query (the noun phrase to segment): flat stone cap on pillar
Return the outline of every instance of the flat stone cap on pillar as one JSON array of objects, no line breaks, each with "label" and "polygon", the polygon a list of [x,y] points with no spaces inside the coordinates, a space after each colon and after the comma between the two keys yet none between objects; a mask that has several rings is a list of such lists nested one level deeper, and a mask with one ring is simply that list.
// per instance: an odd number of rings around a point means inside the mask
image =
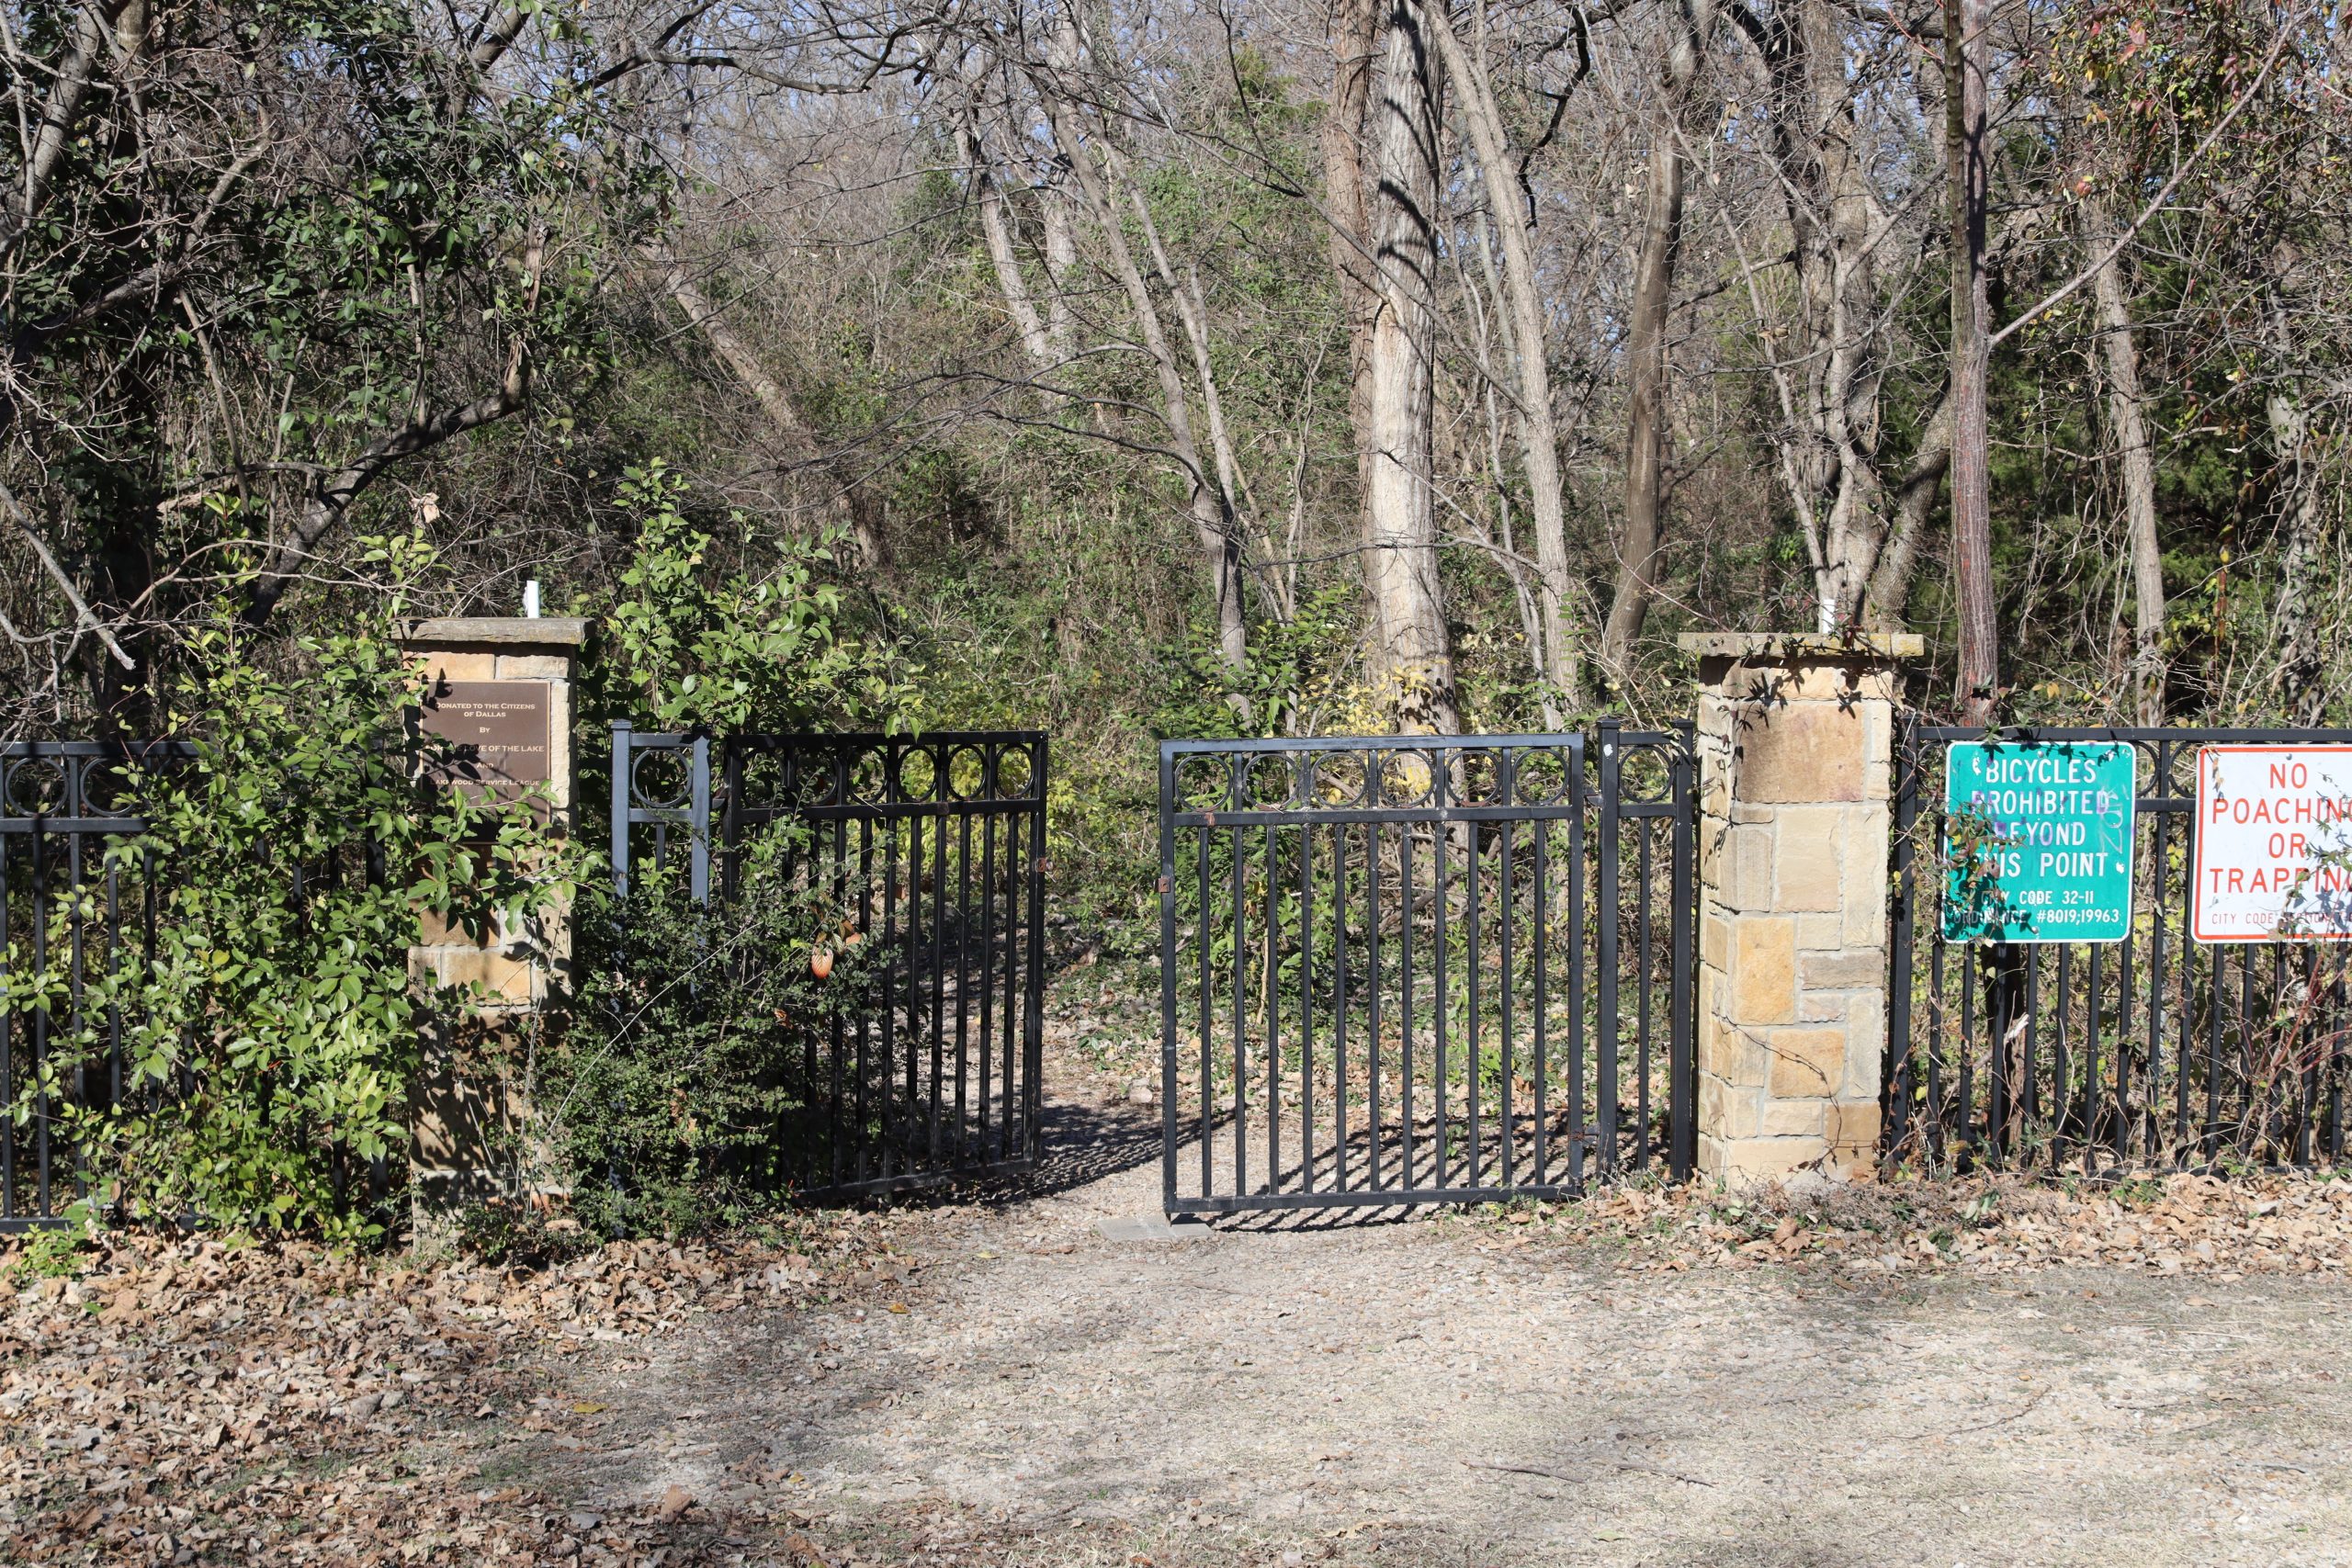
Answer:
[{"label": "flat stone cap on pillar", "polygon": [[1854,659],[1884,660],[1923,657],[1924,638],[1917,633],[1860,633],[1856,634],[1704,632],[1681,634],[1677,640],[1681,650],[1701,659],[1732,659],[1743,661],[1774,660],[1818,662]]},{"label": "flat stone cap on pillar", "polygon": [[522,649],[582,649],[589,640],[594,623],[586,617],[455,617],[410,621],[401,627],[401,640],[410,646],[451,649],[479,648],[513,650]]}]

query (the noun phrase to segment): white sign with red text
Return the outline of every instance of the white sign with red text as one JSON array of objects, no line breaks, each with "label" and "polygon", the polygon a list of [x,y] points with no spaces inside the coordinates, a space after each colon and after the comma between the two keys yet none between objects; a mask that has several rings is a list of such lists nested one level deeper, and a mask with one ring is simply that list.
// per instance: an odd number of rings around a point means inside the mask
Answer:
[{"label": "white sign with red text", "polygon": [[2197,823],[2191,932],[2199,942],[2352,940],[2352,745],[2245,745],[2205,746],[2199,756],[2195,806]]}]

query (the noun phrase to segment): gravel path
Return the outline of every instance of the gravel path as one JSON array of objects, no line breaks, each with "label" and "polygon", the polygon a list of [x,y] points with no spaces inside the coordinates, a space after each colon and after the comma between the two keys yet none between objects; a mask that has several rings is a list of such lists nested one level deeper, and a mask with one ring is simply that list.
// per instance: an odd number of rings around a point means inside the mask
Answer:
[{"label": "gravel path", "polygon": [[1061,1190],[996,1205],[939,1209],[918,1220],[910,1246],[926,1258],[899,1303],[711,1319],[579,1384],[610,1409],[583,1450],[539,1456],[540,1482],[612,1505],[683,1493],[785,1515],[829,1562],[1223,1562],[1977,1564],[2352,1562],[2352,1331],[2340,1282],[2160,1278],[2113,1269],[2042,1270],[1847,1286],[1821,1269],[1624,1273],[1612,1255],[1456,1216],[1218,1229],[1196,1240],[1113,1240],[1158,1206],[1156,1125],[1144,1111],[1056,1105],[1056,1145],[1078,1152]]}]

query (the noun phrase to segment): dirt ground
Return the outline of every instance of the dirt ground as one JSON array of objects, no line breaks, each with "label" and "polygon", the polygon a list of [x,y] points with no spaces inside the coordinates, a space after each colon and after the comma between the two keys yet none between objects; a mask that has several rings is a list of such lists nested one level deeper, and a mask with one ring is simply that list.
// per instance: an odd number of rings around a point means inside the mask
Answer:
[{"label": "dirt ground", "polygon": [[2352,1563],[2352,1182],[2278,1177],[2147,1180],[2077,1190],[2011,1180],[1856,1187],[1731,1201],[1700,1189],[1623,1188],[1549,1210],[1333,1215],[1173,1228],[1159,1218],[1153,1008],[1144,988],[1078,974],[1057,986],[1048,1034],[1046,1166],[1032,1181],[873,1210],[784,1214],[760,1235],[618,1244],[550,1268],[441,1254],[343,1259],[311,1248],[128,1238],[0,1295],[0,1562],[559,1564],[1204,1568],[1207,1564],[1787,1564]]},{"label": "dirt ground", "polygon": [[1633,1272],[1623,1250],[1464,1216],[1370,1217],[1168,1234],[1158,1209],[1157,1122],[1113,1089],[1053,1104],[1055,1167],[1034,1197],[936,1210],[910,1246],[928,1260],[888,1303],[706,1320],[612,1363],[572,1369],[567,1392],[605,1409],[575,1435],[512,1456],[515,1477],[592,1506],[632,1506],[664,1495],[775,1517],[795,1531],[788,1551],[830,1562],[1193,1564],[1217,1562],[1959,1564],[2352,1563],[2352,1332],[2341,1275],[2237,1277],[2088,1267],[1874,1278],[1800,1266]]}]

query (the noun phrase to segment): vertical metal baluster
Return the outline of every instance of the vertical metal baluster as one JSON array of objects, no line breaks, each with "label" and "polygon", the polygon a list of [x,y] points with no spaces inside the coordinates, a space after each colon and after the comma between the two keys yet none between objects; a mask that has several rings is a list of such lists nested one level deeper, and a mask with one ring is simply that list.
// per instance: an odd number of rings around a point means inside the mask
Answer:
[{"label": "vertical metal baluster", "polygon": [[[46,1216],[52,1213],[51,1125],[54,1109],[45,1078],[48,1058],[50,1012],[45,1001],[32,1010],[30,1075],[35,1085],[33,1111],[36,1130],[37,1214]],[[38,978],[47,976],[49,916],[46,858],[42,853],[44,836],[39,820],[34,821],[30,836],[32,974]]]},{"label": "vertical metal baluster", "polygon": [[2086,1169],[2099,1140],[2099,1106],[2101,1081],[2099,1067],[2099,1048],[2103,997],[2103,944],[2093,944],[2089,950],[2088,998],[2086,1007],[2083,1067],[2081,1077],[2083,1087],[2083,1136]]},{"label": "vertical metal baluster", "polygon": [[1300,825],[1300,863],[1299,910],[1301,926],[1300,1072],[1300,1173],[1298,1191],[1307,1192],[1315,1190],[1316,1164],[1313,1142],[1315,1133],[1313,1032],[1316,955],[1313,929],[1314,897],[1314,827],[1311,821]]},{"label": "vertical metal baluster", "polygon": [[1215,1028],[1213,1020],[1215,987],[1212,963],[1212,914],[1209,845],[1210,828],[1206,824],[1196,829],[1196,864],[1197,905],[1199,1082],[1198,1147],[1202,1196],[1214,1194],[1212,1122],[1215,1094],[1212,1060]]},{"label": "vertical metal baluster", "polygon": [[1957,1066],[1956,1098],[1962,1140],[1969,1150],[1976,1152],[1983,1145],[1983,1127],[1976,1114],[1973,1091],[1976,1043],[1975,1015],[1980,964],[1976,944],[1971,942],[1961,945],[1959,987],[1961,998],[1960,1058]]},{"label": "vertical metal baluster", "polygon": [[[856,1180],[862,1185],[873,1179],[873,1112],[871,1090],[872,1016],[879,989],[870,982],[862,987],[854,1035],[854,1112],[856,1117],[855,1160]],[[857,819],[858,855],[857,862],[858,910],[856,926],[864,953],[876,953],[873,931],[873,872],[875,825],[872,818],[861,812]]]},{"label": "vertical metal baluster", "polygon": [[1650,1077],[1653,1068],[1651,990],[1654,975],[1652,962],[1654,935],[1652,894],[1654,825],[1649,818],[1635,820],[1637,874],[1635,965],[1636,1010],[1636,1117],[1634,1153],[1634,1168],[1645,1172],[1648,1168]]},{"label": "vertical metal baluster", "polygon": [[1417,1023],[1412,993],[1412,958],[1415,931],[1414,896],[1417,874],[1418,835],[1412,823],[1400,828],[1401,901],[1400,945],[1400,1057],[1401,1089],[1400,1126],[1403,1167],[1399,1185],[1408,1190],[1416,1185],[1415,1136],[1413,1093],[1414,1072],[1413,1047]]},{"label": "vertical metal baluster", "polygon": [[1486,1186],[1486,1160],[1482,1134],[1482,1083],[1484,1073],[1483,955],[1481,940],[1484,912],[1481,824],[1475,821],[1464,825],[1468,852],[1465,877],[1465,949],[1467,1029],[1464,1055],[1464,1079],[1467,1156],[1464,1186],[1474,1188]]},{"label": "vertical metal baluster", "polygon": [[2052,1087],[2055,1102],[2052,1111],[2053,1161],[2063,1159],[2074,1114],[2069,1038],[2073,993],[2071,970],[2072,946],[2061,944],[2056,960],[2058,996],[2052,1046]]},{"label": "vertical metal baluster", "polygon": [[1600,917],[1598,950],[1598,1100],[1594,1135],[1599,1170],[1605,1175],[1616,1170],[1618,1160],[1618,1075],[1622,892],[1620,885],[1622,763],[1619,720],[1606,717],[1600,722],[1601,803],[1598,824],[1600,834],[1597,897]]},{"label": "vertical metal baluster", "polygon": [[[1159,750],[1159,889],[1160,910],[1162,1181],[1163,1213],[1174,1213],[1177,1206],[1177,993],[1176,989],[1177,938],[1174,890],[1175,753],[1171,743],[1163,742]],[[1019,884],[1009,878],[1008,897]]]},{"label": "vertical metal baluster", "polygon": [[947,814],[949,754],[943,746],[934,756],[931,772],[931,800],[926,803],[926,814],[932,817],[933,866],[931,876],[933,936],[929,990],[932,1003],[929,1111],[929,1158],[934,1174],[944,1164],[943,1113],[944,1109],[946,1067],[945,957],[948,936]]},{"label": "vertical metal baluster", "polygon": [[2320,1070],[2320,1052],[2318,1048],[2324,1014],[2321,1007],[2316,949],[2306,944],[2302,952],[2302,994],[2297,1015],[2312,1021],[2302,1041],[2297,1041],[2306,1064],[2301,1077],[2301,1091],[2295,1121],[2291,1159],[2299,1168],[2312,1165]]},{"label": "vertical metal baluster", "polygon": [[1003,1146],[1004,1115],[990,1115],[996,1101],[997,1018],[994,1004],[998,969],[997,956],[999,886],[996,850],[1000,812],[994,804],[1003,796],[1001,780],[1004,748],[992,744],[984,754],[983,762],[987,773],[982,794],[989,804],[980,809],[981,862],[980,883],[981,953],[978,1042],[979,1052],[975,1100],[977,1147],[984,1164],[991,1157],[991,1124],[996,1129],[995,1160],[1008,1158]]},{"label": "vertical metal baluster", "polygon": [[1549,1185],[1548,1103],[1549,1051],[1549,955],[1552,943],[1549,878],[1550,869],[1549,844],[1555,819],[1544,818],[1534,823],[1532,875],[1532,960],[1534,967],[1532,1003],[1533,1173],[1532,1181],[1539,1187]]},{"label": "vertical metal baluster", "polygon": [[1676,805],[1672,854],[1672,924],[1674,954],[1670,1015],[1673,1088],[1669,1110],[1670,1174],[1678,1181],[1689,1179],[1695,1165],[1696,1074],[1692,969],[1697,943],[1697,915],[1694,885],[1696,829],[1694,819],[1695,722],[1686,720],[1676,723],[1679,739],[1671,759],[1672,795]]},{"label": "vertical metal baluster", "polygon": [[[1513,1000],[1513,950],[1515,919],[1513,874],[1513,825],[1508,818],[1498,825],[1498,996],[1499,1058],[1500,1067],[1496,1135],[1502,1186],[1509,1187],[1514,1183],[1515,1161]],[[1515,799],[1515,790],[1507,780],[1512,769],[1512,754],[1505,752],[1498,763],[1506,777],[1498,783],[1504,799]]]},{"label": "vertical metal baluster", "polygon": [[[1382,1186],[1380,1148],[1381,1130],[1380,1105],[1381,950],[1380,945],[1381,899],[1380,852],[1383,840],[1382,825],[1375,821],[1366,823],[1367,865],[1368,967],[1366,1039],[1367,1061],[1363,1089],[1368,1125],[1366,1186],[1375,1190]],[[1367,792],[1376,787],[1376,778],[1368,777]]]},{"label": "vertical metal baluster", "polygon": [[899,1166],[897,1090],[899,989],[896,970],[901,960],[899,926],[899,880],[904,818],[888,812],[896,795],[897,759],[894,746],[883,747],[884,787],[882,792],[883,930],[878,988],[881,996],[878,1085],[881,1101],[876,1115],[879,1124],[878,1177],[887,1180],[896,1174]]},{"label": "vertical metal baluster", "polygon": [[[2166,882],[2173,817],[2163,813],[2156,818],[2150,878],[2152,915],[2147,963],[2147,1042],[2142,1089],[2143,1113],[2132,1118],[2138,1127],[2143,1158],[2153,1163],[2157,1155],[2162,1133],[2165,1083],[2162,1060],[2166,929],[2172,902]],[[2188,994],[2184,981],[2182,1014],[2184,1047],[2186,1041]],[[2161,771],[2165,757],[2159,746],[2159,779],[2166,777]],[[2194,950],[2184,942],[2184,952],[2192,954]]]},{"label": "vertical metal baluster", "polygon": [[[17,1140],[14,1117],[0,1116],[0,1217],[16,1218],[19,1213],[17,1165]],[[10,916],[13,836],[0,831],[0,983],[13,983],[9,962],[13,952]],[[0,1006],[0,1106],[13,1106],[17,1100],[14,1008]],[[0,816],[7,811],[6,750],[0,747]]]},{"label": "vertical metal baluster", "polygon": [[1279,1046],[1279,1006],[1281,988],[1280,910],[1279,897],[1281,885],[1278,829],[1271,824],[1264,830],[1265,883],[1266,888],[1264,979],[1267,1140],[1264,1190],[1271,1194],[1280,1190],[1279,1105],[1281,1060]]},{"label": "vertical metal baluster", "polygon": [[1916,825],[1918,808],[1919,759],[1916,715],[1902,716],[1896,744],[1891,848],[1894,886],[1892,910],[1890,993],[1888,998],[1888,1044],[1886,1112],[1887,1137],[1890,1147],[1902,1149],[1909,1136],[1918,1075],[1913,1031],[1913,992],[1917,920]]},{"label": "vertical metal baluster", "polygon": [[[1250,1078],[1245,1025],[1250,945],[1246,938],[1247,905],[1245,891],[1246,829],[1238,824],[1229,829],[1232,975],[1231,1016],[1233,1092],[1234,1190],[1237,1195],[1248,1191],[1247,1165],[1246,1093]],[[1245,763],[1244,788],[1250,786]]]},{"label": "vertical metal baluster", "polygon": [[[1006,815],[1001,827],[1003,894],[1003,987],[998,1073],[1001,1081],[999,1112],[1001,1158],[1009,1161],[1029,1157],[1036,1131],[1027,1095],[1032,1080],[1025,1045],[1030,1020],[1042,999],[1025,995],[1023,980],[1027,954],[1042,942],[1042,931],[1032,930],[1023,911],[1023,892],[1030,865],[1042,850],[1035,834],[1023,832],[1028,814],[1018,810]],[[1172,1123],[1176,1100],[1171,1081],[1165,1085],[1163,1120]],[[1164,949],[1168,987],[1172,990],[1176,961],[1172,947]],[[1043,789],[1042,761],[1033,765],[1028,788],[1035,792]],[[1172,872],[1172,829],[1166,858]],[[1173,1041],[1173,1013],[1168,1018],[1170,1041]],[[1173,1171],[1172,1137],[1167,1165]],[[1172,907],[1172,875],[1169,895]]]},{"label": "vertical metal baluster", "polygon": [[[2175,1065],[2175,1144],[2185,1147],[2188,1140],[2190,1077],[2193,1055],[2194,974],[2197,948],[2190,935],[2189,901],[2194,892],[2184,878],[2181,897],[2177,964],[2180,971],[2180,1008],[2178,1042]],[[2194,866],[2198,829],[2193,813],[2187,823],[2186,863]],[[2218,1010],[2220,987],[2219,956],[2222,949],[2212,949],[2214,959],[2212,991]],[[2218,1013],[2212,1026],[2218,1031]]]},{"label": "vertical metal baluster", "polygon": [[[1441,811],[1430,826],[1430,917],[1435,947],[1429,958],[1435,965],[1432,1016],[1437,1021],[1437,1042],[1430,1073],[1430,1097],[1438,1103],[1435,1139],[1430,1145],[1430,1187],[1446,1187],[1453,1163],[1453,1141],[1446,1127],[1446,1032],[1454,998],[1446,994],[1446,973],[1452,966],[1446,948],[1446,867],[1453,857],[1453,834],[1445,811]],[[1439,764],[1430,779],[1430,789],[1442,807],[1449,807],[1453,796],[1453,771]]]},{"label": "vertical metal baluster", "polygon": [[1351,1185],[1347,1070],[1348,1001],[1348,869],[1351,837],[1346,823],[1334,823],[1332,925],[1336,961],[1333,1043],[1334,1084],[1334,1190],[1345,1191]]},{"label": "vertical metal baluster", "polygon": [[[972,905],[972,848],[973,812],[967,805],[951,806],[959,830],[956,859],[957,903],[956,913],[957,959],[956,1020],[955,1109],[955,1156],[965,1159],[971,1140],[969,1080],[972,1045],[969,1030],[970,1022]],[[952,801],[955,794],[952,783],[943,793]],[[985,1072],[979,1079],[985,1093]]]},{"label": "vertical metal baluster", "polygon": [[1023,1159],[1033,1164],[1040,1155],[1043,1099],[1043,1039],[1046,968],[1045,906],[1048,838],[1047,809],[1051,739],[1040,731],[1032,737],[1036,758],[1026,838],[1030,852],[1022,863],[1027,887],[1025,964],[1023,982],[1022,1077]]},{"label": "vertical metal baluster", "polygon": [[1586,893],[1588,872],[1585,812],[1592,798],[1586,778],[1587,759],[1580,736],[1573,749],[1570,767],[1567,863],[1568,998],[1568,1064],[1564,1084],[1566,1100],[1569,1184],[1581,1190],[1585,1173],[1587,1130],[1585,1112],[1586,1025],[1584,1009],[1586,995]]},{"label": "vertical metal baluster", "polygon": [[[844,1017],[839,988],[829,988],[829,1061],[827,1074],[830,1096],[830,1111],[827,1136],[830,1186],[840,1188],[844,1180],[845,1143],[853,1135],[842,1112],[851,1097],[844,1089],[844,1059],[854,1027]],[[840,908],[847,897],[847,819],[838,816],[832,822],[831,859],[834,908]],[[730,885],[740,882],[741,848],[737,842],[728,845],[727,880]],[[734,788],[740,785],[740,769],[736,779],[730,780],[729,816],[735,816],[740,808]],[[847,795],[845,778],[838,794],[845,802]],[[838,941],[838,927],[828,937],[829,942]],[[820,841],[812,831],[811,840]]]}]

